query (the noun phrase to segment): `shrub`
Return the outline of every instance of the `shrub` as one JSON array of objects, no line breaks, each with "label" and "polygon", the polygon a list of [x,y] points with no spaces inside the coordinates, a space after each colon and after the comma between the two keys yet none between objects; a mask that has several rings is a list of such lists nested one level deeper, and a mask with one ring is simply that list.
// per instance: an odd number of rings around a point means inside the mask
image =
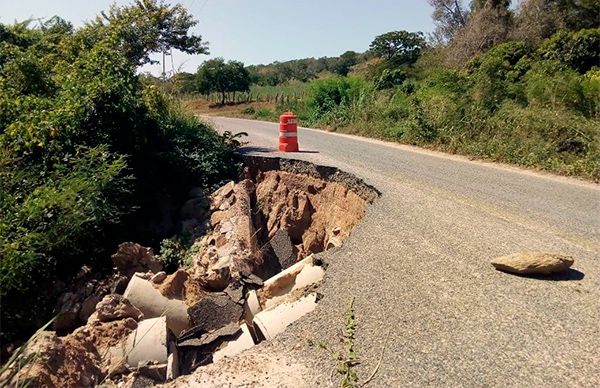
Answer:
[{"label": "shrub", "polygon": [[350,107],[353,104],[360,104],[372,95],[372,87],[364,80],[359,78],[337,77],[330,78],[313,81],[309,90],[309,98],[308,105],[312,110],[316,118],[320,118],[327,115],[331,116],[335,111],[339,117],[344,116],[343,110]]},{"label": "shrub", "polygon": [[405,72],[401,69],[395,68],[397,69],[385,69],[376,81],[374,85],[376,89],[381,90],[393,88],[402,84],[406,80],[406,76]]},{"label": "shrub", "polygon": [[537,55],[542,59],[559,61],[575,69],[581,73],[585,73],[594,66],[598,66],[598,58],[600,58],[600,28],[586,29],[576,31],[559,31],[541,44],[537,51]]},{"label": "shrub", "polygon": [[525,77],[525,88],[527,99],[531,105],[556,109],[568,108],[569,109],[581,109],[585,110],[585,96],[582,82],[583,78],[575,71],[566,67],[557,61],[542,61],[535,64]]}]

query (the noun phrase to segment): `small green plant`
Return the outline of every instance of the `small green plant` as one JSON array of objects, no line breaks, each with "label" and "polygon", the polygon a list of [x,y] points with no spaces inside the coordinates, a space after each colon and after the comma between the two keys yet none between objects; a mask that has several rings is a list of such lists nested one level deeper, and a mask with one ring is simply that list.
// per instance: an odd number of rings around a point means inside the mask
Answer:
[{"label": "small green plant", "polygon": [[359,362],[354,347],[356,327],[354,304],[354,299],[353,297],[346,312],[345,328],[343,334],[344,353],[338,355],[338,362],[337,372],[341,377],[339,386],[344,388],[349,387],[355,387],[358,383],[358,374],[354,368]]}]

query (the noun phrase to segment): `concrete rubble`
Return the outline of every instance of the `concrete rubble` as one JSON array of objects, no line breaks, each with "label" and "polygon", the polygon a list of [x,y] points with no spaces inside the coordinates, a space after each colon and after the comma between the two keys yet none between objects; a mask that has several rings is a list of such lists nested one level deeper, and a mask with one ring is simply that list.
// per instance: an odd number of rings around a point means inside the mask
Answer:
[{"label": "concrete rubble", "polygon": [[[319,298],[314,286],[324,278],[325,269],[322,261],[311,253],[341,245],[362,215],[367,201],[341,184],[281,171],[267,171],[249,179],[227,183],[208,198],[197,190],[191,190],[188,201],[181,208],[181,228],[190,232],[196,239],[191,250],[194,254],[189,267],[180,269],[168,276],[151,249],[129,242],[121,244],[113,256],[114,272],[110,282],[100,290],[94,285],[88,286],[82,298],[63,304],[64,317],[77,316],[85,325],[63,337],[45,331],[27,351],[44,353],[43,364],[33,360],[33,373],[29,378],[33,385],[74,386],[95,385],[102,381],[118,382],[128,388],[172,380],[201,366],[228,357],[234,357],[263,340],[273,338],[293,322],[314,309]],[[94,300],[87,302],[85,314],[80,313],[85,300],[92,296]],[[63,329],[75,324],[63,318]],[[75,359],[79,366],[70,365]]]}]

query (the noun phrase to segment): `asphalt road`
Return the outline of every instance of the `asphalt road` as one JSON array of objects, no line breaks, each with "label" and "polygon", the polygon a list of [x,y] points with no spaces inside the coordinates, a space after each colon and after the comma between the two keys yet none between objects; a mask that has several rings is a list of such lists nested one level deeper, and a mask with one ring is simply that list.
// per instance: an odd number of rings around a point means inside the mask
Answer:
[{"label": "asphalt road", "polygon": [[[325,281],[320,290],[324,295],[315,312],[297,322],[271,343],[263,343],[250,351],[285,355],[286,366],[296,366],[306,386],[327,386],[339,378],[330,354],[314,344],[325,343],[333,350],[342,348],[339,340],[348,304],[354,297],[357,323],[355,347],[361,361],[356,370],[363,381],[371,374],[384,350],[380,367],[369,386],[377,387],[430,386],[600,386],[600,186],[573,179],[553,176],[389,143],[301,128],[299,132],[300,153],[291,153],[284,156],[337,167],[358,176],[381,191],[383,196],[369,207],[363,220],[342,247],[324,254],[329,264]],[[575,265],[567,275],[551,279],[533,279],[497,272],[489,261],[498,256],[529,250],[555,252],[575,256]],[[277,124],[229,118],[210,118],[220,130],[244,131],[250,134],[244,152],[282,156],[277,150]],[[267,370],[253,381],[256,386],[286,386],[285,382]]]}]

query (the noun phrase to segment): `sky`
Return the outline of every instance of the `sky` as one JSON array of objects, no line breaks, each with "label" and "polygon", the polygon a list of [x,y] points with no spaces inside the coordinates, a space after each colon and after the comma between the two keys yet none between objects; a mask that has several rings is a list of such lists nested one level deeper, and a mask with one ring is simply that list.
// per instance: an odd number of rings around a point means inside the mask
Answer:
[{"label": "sky", "polygon": [[[201,35],[209,44],[210,55],[188,55],[178,52],[173,52],[173,57],[166,60],[167,72],[172,70],[194,72],[201,63],[207,59],[217,57],[239,60],[247,65],[268,63],[310,57],[337,56],[348,50],[365,51],[375,36],[389,31],[400,30],[431,32],[434,28],[431,18],[432,9],[426,0],[279,0],[180,0],[199,22],[192,32]],[[57,15],[72,22],[76,27],[91,19],[101,11],[108,8],[114,0],[0,0],[0,22],[9,24],[31,18],[45,18]],[[161,74],[161,65],[145,65],[142,71],[148,71],[156,75]],[[116,4],[126,4],[131,1],[117,0]],[[166,1],[173,4],[176,0]]]}]

